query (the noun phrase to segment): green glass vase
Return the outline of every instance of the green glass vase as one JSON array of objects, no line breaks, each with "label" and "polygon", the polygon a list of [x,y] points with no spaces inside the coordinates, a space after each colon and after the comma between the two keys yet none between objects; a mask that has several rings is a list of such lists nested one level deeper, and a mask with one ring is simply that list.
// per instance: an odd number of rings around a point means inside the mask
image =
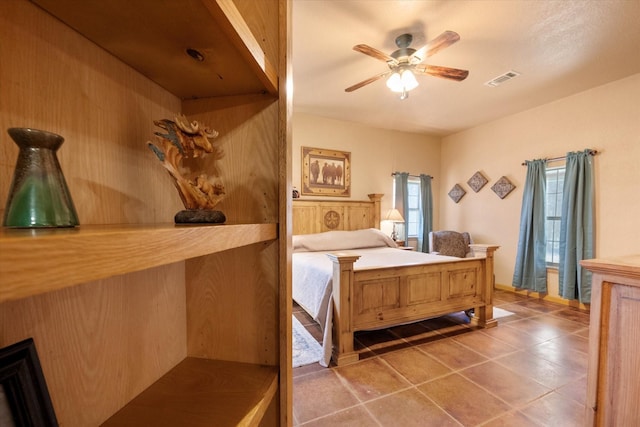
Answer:
[{"label": "green glass vase", "polygon": [[50,132],[27,128],[11,128],[7,131],[19,148],[19,152],[12,183],[9,192],[5,212],[3,225],[7,227],[20,228],[63,227],[73,227],[79,225],[77,214],[56,154],[65,139],[61,136]]}]

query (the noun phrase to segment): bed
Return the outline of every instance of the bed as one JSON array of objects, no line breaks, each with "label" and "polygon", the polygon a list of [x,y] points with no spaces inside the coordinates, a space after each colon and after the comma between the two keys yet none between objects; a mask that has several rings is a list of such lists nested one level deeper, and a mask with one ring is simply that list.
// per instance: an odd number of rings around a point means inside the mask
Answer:
[{"label": "bed", "polygon": [[319,362],[324,366],[329,366],[331,359],[337,366],[356,362],[360,357],[354,349],[354,335],[356,331],[384,328],[440,316],[453,312],[475,309],[471,322],[481,327],[489,328],[498,325],[493,316],[493,255],[498,246],[471,244],[475,257],[459,258],[402,250],[387,236],[380,231],[380,194],[372,194],[369,201],[341,201],[293,200],[293,299],[319,323],[324,332],[323,344],[324,358]]}]

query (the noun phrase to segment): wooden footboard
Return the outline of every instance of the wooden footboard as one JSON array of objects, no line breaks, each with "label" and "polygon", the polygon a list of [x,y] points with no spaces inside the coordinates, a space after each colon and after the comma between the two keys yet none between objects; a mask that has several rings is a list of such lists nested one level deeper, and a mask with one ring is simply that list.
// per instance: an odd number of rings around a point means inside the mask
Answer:
[{"label": "wooden footboard", "polygon": [[471,322],[485,328],[497,326],[497,322],[493,317],[493,255],[498,246],[490,245],[471,245],[476,257],[446,262],[408,266],[354,270],[354,263],[359,259],[358,255],[339,253],[327,254],[334,263],[333,276],[333,359],[337,366],[356,362],[360,356],[354,350],[354,331],[382,328],[444,315],[453,312],[475,308],[475,313]]}]

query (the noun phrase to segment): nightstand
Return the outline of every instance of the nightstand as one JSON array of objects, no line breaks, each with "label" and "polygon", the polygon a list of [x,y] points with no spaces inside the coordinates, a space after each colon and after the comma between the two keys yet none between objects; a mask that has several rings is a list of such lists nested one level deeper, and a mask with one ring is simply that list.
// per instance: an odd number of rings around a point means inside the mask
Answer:
[{"label": "nightstand", "polygon": [[405,246],[405,241],[396,241],[397,246],[398,244],[398,249],[407,250],[414,250],[414,248],[410,246]]}]

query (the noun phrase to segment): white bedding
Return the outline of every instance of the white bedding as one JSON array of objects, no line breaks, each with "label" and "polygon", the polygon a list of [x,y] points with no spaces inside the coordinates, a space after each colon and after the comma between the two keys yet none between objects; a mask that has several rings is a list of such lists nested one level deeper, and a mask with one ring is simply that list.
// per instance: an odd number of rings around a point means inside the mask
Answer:
[{"label": "white bedding", "polygon": [[351,231],[332,231],[321,233],[293,236],[293,248],[294,252],[309,251],[330,251],[374,247],[397,247],[396,243],[388,236],[377,229],[366,229]]},{"label": "white bedding", "polygon": [[[324,356],[320,363],[323,367],[329,366],[332,348],[332,282],[333,264],[326,254],[335,252],[356,254],[361,256],[354,266],[356,270],[372,268],[420,264],[458,260],[458,258],[397,249],[395,242],[377,229],[353,231],[336,231],[307,235],[293,236],[294,248],[292,267],[292,290],[293,298],[323,329],[323,344]],[[349,248],[355,248],[355,250],[344,251]]]}]

